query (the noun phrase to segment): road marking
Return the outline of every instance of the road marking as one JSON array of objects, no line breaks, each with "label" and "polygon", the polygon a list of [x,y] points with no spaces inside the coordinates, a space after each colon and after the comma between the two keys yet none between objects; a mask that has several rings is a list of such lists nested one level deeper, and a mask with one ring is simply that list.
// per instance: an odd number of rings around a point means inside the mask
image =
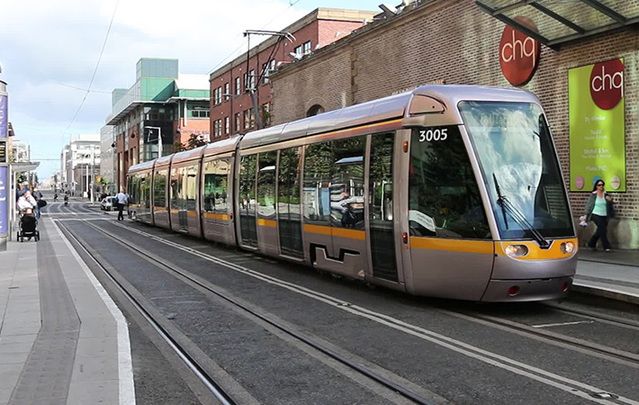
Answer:
[{"label": "road marking", "polygon": [[[603,404],[613,404],[617,402],[593,397],[592,394],[606,392],[606,390],[559,375],[531,365],[491,352],[461,341],[415,325],[409,324],[387,315],[366,309],[326,294],[322,293],[270,276],[255,271],[181,245],[152,234],[116,223],[114,225],[184,251],[188,252],[205,259],[241,273],[281,287],[324,303],[358,316],[363,317],[438,345],[474,359],[554,387],[587,400]],[[639,401],[620,396],[615,400],[628,404],[639,405]]]},{"label": "road marking", "polygon": [[537,328],[542,328],[560,326],[572,325],[588,323],[587,324],[595,323],[592,321],[585,320],[583,321],[564,322],[562,323],[553,323],[536,325],[532,325],[532,327]]},{"label": "road marking", "polygon": [[61,231],[57,224],[57,220],[51,220],[57,231],[88,278],[93,285],[100,297],[112,315],[116,322],[117,328],[118,352],[119,399],[119,403],[123,405],[135,404],[136,402],[130,342],[127,322],[122,313],[103,287],[93,274],[66,237]]}]

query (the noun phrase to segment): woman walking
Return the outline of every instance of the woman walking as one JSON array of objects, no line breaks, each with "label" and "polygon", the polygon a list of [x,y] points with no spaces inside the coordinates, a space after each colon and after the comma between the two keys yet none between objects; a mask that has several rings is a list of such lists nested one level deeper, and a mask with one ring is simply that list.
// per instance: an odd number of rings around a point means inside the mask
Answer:
[{"label": "woman walking", "polygon": [[607,227],[609,219],[614,216],[614,209],[611,196],[605,192],[605,184],[603,180],[596,180],[593,190],[586,204],[586,221],[593,220],[596,226],[596,231],[589,241],[588,246],[595,251],[597,242],[600,238],[605,252],[611,252],[611,247],[607,235]]}]

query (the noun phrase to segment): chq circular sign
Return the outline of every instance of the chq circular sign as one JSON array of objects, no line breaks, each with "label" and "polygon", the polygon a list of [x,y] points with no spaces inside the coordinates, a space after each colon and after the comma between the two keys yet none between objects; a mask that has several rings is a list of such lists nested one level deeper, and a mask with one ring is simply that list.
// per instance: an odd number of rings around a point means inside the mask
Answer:
[{"label": "chq circular sign", "polygon": [[624,75],[624,67],[623,62],[619,59],[596,63],[593,67],[590,78],[590,93],[593,101],[600,109],[607,110],[614,108],[620,101],[623,97]]},{"label": "chq circular sign", "polygon": [[[540,42],[532,38],[508,25],[506,25],[502,34],[499,46],[499,59],[501,70],[504,76],[512,85],[517,86],[525,85],[533,76],[538,66],[540,55]],[[530,19],[523,17],[515,17],[515,20],[533,31],[537,31],[536,27]]]}]

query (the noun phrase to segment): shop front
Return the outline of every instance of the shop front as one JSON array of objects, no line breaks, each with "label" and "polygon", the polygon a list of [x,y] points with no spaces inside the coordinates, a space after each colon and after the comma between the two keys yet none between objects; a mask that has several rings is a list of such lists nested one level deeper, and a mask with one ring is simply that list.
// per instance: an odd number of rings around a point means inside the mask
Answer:
[{"label": "shop front", "polygon": [[[552,1],[538,2],[493,0],[465,1],[426,1],[416,2],[393,15],[366,26],[343,39],[283,68],[272,77],[274,99],[272,117],[274,124],[304,117],[309,109],[319,104],[326,111],[382,97],[427,83],[474,84],[505,87],[514,86],[531,91],[539,97],[546,112],[558,153],[576,224],[596,181],[603,179],[615,202],[615,218],[610,221],[609,235],[614,247],[621,249],[639,249],[639,100],[637,24],[639,20],[639,4],[631,2],[590,1],[576,2]],[[582,243],[592,230],[588,227],[578,229]]]}]

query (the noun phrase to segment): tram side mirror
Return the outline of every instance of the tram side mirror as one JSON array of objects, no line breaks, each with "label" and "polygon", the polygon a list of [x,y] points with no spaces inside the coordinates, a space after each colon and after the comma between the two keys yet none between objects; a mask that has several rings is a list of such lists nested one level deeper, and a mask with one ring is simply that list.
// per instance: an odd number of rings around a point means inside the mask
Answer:
[{"label": "tram side mirror", "polygon": [[411,116],[424,114],[435,113],[443,113],[445,110],[445,105],[437,99],[428,96],[422,95],[414,95],[410,103],[409,109],[409,113]]}]

